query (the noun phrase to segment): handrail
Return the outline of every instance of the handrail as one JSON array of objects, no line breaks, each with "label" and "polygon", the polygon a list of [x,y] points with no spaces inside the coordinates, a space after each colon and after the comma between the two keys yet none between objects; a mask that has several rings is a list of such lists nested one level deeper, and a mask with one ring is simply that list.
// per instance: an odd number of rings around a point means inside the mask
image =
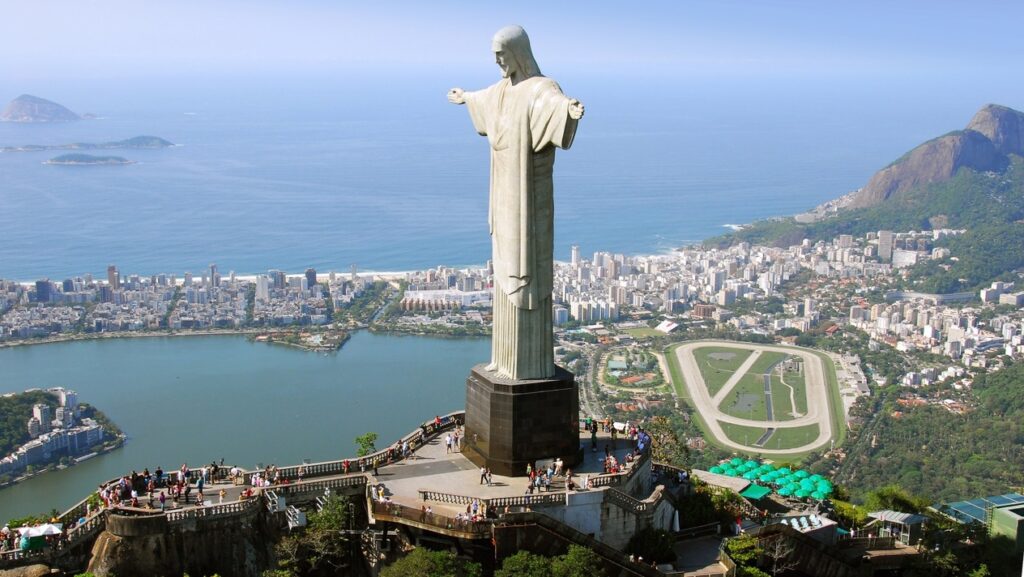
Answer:
[{"label": "handrail", "polygon": [[417,509],[392,502],[372,501],[372,510],[375,517],[388,517],[392,520],[404,520],[415,524],[436,528],[455,533],[459,533],[472,538],[485,538],[491,535],[492,522],[488,521],[477,521],[456,519],[439,513],[428,512],[424,509]]},{"label": "handrail", "polygon": [[562,491],[501,497],[484,498],[446,493],[432,490],[420,489],[418,491],[422,500],[461,505],[471,505],[474,501],[483,506],[491,512],[506,507],[528,507],[546,505],[566,505],[568,491]]}]

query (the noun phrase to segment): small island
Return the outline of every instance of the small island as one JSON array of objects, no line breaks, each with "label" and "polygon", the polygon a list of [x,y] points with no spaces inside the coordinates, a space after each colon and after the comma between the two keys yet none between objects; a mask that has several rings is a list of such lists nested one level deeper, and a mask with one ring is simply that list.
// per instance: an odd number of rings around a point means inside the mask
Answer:
[{"label": "small island", "polygon": [[0,148],[0,152],[33,152],[55,150],[98,150],[121,149],[161,149],[177,146],[166,139],[154,136],[137,136],[125,140],[100,143],[75,143],[51,145],[33,145],[11,146]]},{"label": "small island", "polygon": [[42,164],[53,165],[122,165],[133,164],[136,162],[119,156],[99,156],[83,154],[66,154],[55,157]]},{"label": "small island", "polygon": [[65,107],[57,103],[31,95],[23,94],[10,102],[0,113],[0,122],[33,123],[46,123],[71,122],[79,120],[81,117]]}]

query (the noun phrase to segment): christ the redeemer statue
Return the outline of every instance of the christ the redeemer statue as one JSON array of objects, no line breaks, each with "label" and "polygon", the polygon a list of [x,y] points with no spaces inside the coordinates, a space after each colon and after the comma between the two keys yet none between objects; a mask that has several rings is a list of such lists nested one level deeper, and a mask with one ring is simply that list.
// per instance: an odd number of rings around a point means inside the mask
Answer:
[{"label": "christ the redeemer statue", "polygon": [[467,105],[474,127],[480,135],[487,136],[491,149],[489,220],[492,239],[494,276],[492,358],[486,369],[513,380],[546,379],[555,376],[552,328],[553,244],[553,194],[552,173],[556,147],[567,149],[572,145],[578,121],[585,112],[579,101],[565,96],[556,82],[542,75],[532,53],[528,37],[521,26],[510,26],[500,30],[493,38],[493,50],[503,78],[490,87],[472,93],[456,87],[448,92],[449,102]]}]

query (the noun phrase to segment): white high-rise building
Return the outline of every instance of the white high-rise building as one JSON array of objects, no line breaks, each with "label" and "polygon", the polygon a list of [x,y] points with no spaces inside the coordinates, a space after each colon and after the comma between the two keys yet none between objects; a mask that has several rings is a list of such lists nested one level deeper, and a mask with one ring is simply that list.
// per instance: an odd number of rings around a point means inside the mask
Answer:
[{"label": "white high-rise building", "polygon": [[579,266],[580,262],[580,253],[578,245],[571,245],[571,266],[575,268]]}]

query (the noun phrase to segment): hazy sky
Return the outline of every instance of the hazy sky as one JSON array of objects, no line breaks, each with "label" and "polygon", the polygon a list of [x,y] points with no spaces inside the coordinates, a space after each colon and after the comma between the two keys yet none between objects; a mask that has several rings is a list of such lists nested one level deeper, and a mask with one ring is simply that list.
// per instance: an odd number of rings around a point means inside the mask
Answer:
[{"label": "hazy sky", "polygon": [[504,24],[521,23],[530,34],[545,70],[572,68],[582,73],[641,73],[657,71],[669,75],[736,75],[852,76],[1019,75],[1024,55],[1019,26],[1024,19],[1024,2],[987,0],[967,2],[942,0],[827,2],[821,0],[612,2],[507,2],[503,9],[490,2],[413,1],[391,2],[224,0],[35,0],[5,3],[0,28],[0,77],[6,85],[57,78],[91,79],[211,74],[340,73],[370,69],[438,71],[450,66],[482,67],[481,53],[489,50],[490,35]]}]

